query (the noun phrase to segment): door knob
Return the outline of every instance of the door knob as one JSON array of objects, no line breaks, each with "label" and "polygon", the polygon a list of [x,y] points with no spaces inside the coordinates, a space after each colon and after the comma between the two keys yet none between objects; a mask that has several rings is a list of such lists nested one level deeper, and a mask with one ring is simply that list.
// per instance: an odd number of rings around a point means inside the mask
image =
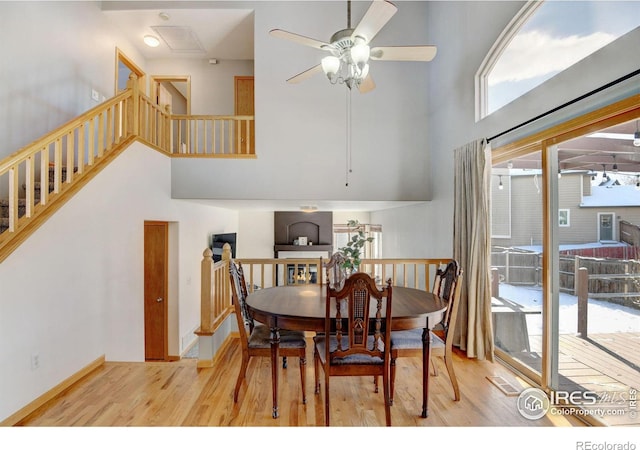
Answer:
[{"label": "door knob", "polygon": [[163,301],[163,298],[162,297],[158,297],[156,300],[156,302],[157,302],[159,303]]}]

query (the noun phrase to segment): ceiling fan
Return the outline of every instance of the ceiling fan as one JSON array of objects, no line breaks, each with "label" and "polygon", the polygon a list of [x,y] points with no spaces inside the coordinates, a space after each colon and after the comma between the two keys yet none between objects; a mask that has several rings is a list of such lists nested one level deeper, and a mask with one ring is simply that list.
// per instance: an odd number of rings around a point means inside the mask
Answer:
[{"label": "ceiling fan", "polygon": [[328,43],[280,29],[274,29],[270,31],[271,35],[325,51],[331,53],[318,64],[288,79],[287,83],[299,83],[311,77],[317,73],[324,72],[332,84],[345,83],[349,89],[356,88],[362,93],[368,92],[375,88],[375,84],[369,72],[369,60],[392,61],[413,61],[428,62],[434,58],[438,49],[434,46],[400,46],[370,47],[369,44],[396,12],[398,8],[392,3],[385,0],[374,0],[359,23],[355,28],[351,28],[351,0],[347,0],[347,28],[336,32],[332,35]]}]

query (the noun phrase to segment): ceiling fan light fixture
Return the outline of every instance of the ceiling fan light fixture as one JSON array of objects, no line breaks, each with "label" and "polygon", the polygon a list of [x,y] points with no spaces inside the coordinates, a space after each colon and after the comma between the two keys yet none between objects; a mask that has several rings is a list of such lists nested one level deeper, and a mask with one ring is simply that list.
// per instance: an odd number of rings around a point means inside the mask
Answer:
[{"label": "ceiling fan light fixture", "polygon": [[323,58],[321,62],[323,71],[327,76],[330,80],[334,79],[340,68],[341,61],[338,57],[330,55],[332,56],[327,56]]},{"label": "ceiling fan light fixture", "polygon": [[362,70],[367,63],[369,59],[370,55],[370,47],[365,44],[355,44],[350,51],[352,62]]},{"label": "ceiling fan light fixture", "polygon": [[148,46],[153,48],[158,47],[160,43],[159,39],[155,36],[151,35],[145,35],[143,39],[144,43]]}]

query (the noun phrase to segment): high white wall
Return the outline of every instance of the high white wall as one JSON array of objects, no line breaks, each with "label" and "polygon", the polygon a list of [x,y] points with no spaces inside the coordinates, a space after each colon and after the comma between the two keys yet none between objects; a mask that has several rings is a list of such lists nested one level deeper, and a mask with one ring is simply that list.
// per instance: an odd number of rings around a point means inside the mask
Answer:
[{"label": "high white wall", "polygon": [[[638,69],[638,58],[621,57],[621,55],[637,55],[640,42],[640,27],[621,38],[479,122],[475,122],[474,109],[475,96],[474,77],[484,58],[504,28],[525,2],[498,1],[494,2],[468,1],[429,1],[427,20],[428,40],[439,47],[437,56],[429,65],[428,115],[426,121],[428,126],[427,143],[431,169],[429,175],[432,187],[432,201],[420,205],[372,212],[372,223],[382,223],[384,232],[383,251],[384,257],[405,256],[452,256],[453,238],[453,210],[454,188],[453,150],[473,140],[496,135]],[[636,78],[604,91],[492,142],[495,147],[634,94],[640,93],[640,80]]]},{"label": "high white wall", "polygon": [[[66,204],[0,265],[0,399],[0,421],[102,355],[108,360],[129,361],[144,361],[143,237],[145,220],[167,221],[177,225],[177,256],[176,287],[177,296],[167,300],[177,306],[179,347],[184,338],[194,340],[193,329],[199,325],[200,297],[200,263],[211,234],[219,229],[238,228],[238,216],[236,212],[199,203],[170,199],[170,158],[137,143],[124,152]],[[40,368],[31,370],[31,356],[39,354]]]},{"label": "high white wall", "polygon": [[149,75],[179,76],[186,75],[191,75],[191,114],[222,115],[234,115],[234,76],[253,76],[253,61],[237,60],[222,60],[216,65],[210,65],[206,59],[177,59],[163,60],[147,60],[146,69]]},{"label": "high white wall", "polygon": [[2,1],[0,5],[0,37],[3,63],[0,67],[0,133],[2,140],[0,155],[1,159],[98,104],[91,97],[92,89],[98,90],[100,96],[113,97],[115,90],[115,50],[116,46],[136,62],[143,60],[135,48],[118,36],[117,32],[100,10],[100,1],[74,1],[66,2],[44,1]]},{"label": "high white wall", "polygon": [[[344,86],[332,86],[321,73],[301,84],[287,84],[285,80],[317,64],[324,55],[323,51],[269,36],[269,29],[280,28],[326,41],[336,31],[346,27],[346,7],[343,1],[283,1],[279,2],[255,2],[255,103],[257,159],[248,161],[231,159],[194,161],[175,159],[172,164],[174,198],[182,198],[335,200],[429,200],[429,153],[426,146],[428,62],[398,63],[371,61],[371,73],[378,87],[368,94],[352,93],[352,116],[351,137],[353,170],[347,188],[345,184],[346,148],[347,144],[346,107],[348,89]],[[374,45],[415,45],[429,43],[426,26],[427,6],[426,2],[400,2],[398,12],[375,38]],[[352,3],[352,23],[357,24],[371,2]]]}]

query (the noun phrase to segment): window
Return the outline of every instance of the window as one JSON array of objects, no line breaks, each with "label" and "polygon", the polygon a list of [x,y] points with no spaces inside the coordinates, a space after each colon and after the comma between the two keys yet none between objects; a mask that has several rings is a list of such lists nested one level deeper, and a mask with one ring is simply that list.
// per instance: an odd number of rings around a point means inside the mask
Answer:
[{"label": "window", "polygon": [[476,121],[481,119],[534,88],[640,25],[640,2],[614,1],[601,2],[587,1],[575,1],[569,2],[555,1],[535,2],[527,3],[506,28],[485,58],[476,76]]},{"label": "window", "polygon": [[568,209],[560,209],[558,213],[558,223],[560,227],[569,227],[570,225],[570,210]]},{"label": "window", "polygon": [[[364,228],[365,237],[373,237],[373,241],[365,245],[363,255],[360,257],[367,259],[382,258],[382,229],[381,225],[361,224],[359,225]],[[334,252],[343,247],[344,247],[351,238],[355,230],[346,224],[334,224],[333,228],[334,236]]]}]

